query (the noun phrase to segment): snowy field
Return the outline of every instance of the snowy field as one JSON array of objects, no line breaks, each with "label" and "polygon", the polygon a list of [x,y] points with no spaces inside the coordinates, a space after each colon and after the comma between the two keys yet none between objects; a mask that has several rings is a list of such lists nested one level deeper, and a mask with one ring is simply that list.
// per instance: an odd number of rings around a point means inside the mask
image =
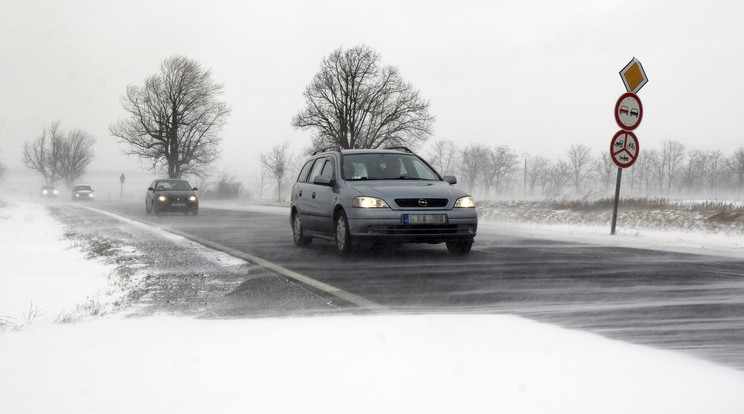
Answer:
[{"label": "snowy field", "polygon": [[[161,315],[145,318],[127,318],[126,312],[107,312],[109,305],[128,292],[110,282],[111,266],[91,259],[64,235],[65,227],[51,217],[44,206],[31,202],[0,202],[0,413],[180,413],[229,412],[296,413],[300,412],[409,413],[497,412],[513,413],[740,413],[744,404],[744,373],[678,353],[624,343],[511,316],[487,315],[401,315],[209,320]],[[662,235],[637,230],[611,238],[597,229],[512,224],[510,231],[572,238],[675,249],[704,249],[713,243],[722,254],[736,254],[740,246],[737,237],[716,237],[700,244],[702,234]],[[199,252],[209,261],[222,254],[201,247]],[[283,209],[263,208],[281,213]]]}]

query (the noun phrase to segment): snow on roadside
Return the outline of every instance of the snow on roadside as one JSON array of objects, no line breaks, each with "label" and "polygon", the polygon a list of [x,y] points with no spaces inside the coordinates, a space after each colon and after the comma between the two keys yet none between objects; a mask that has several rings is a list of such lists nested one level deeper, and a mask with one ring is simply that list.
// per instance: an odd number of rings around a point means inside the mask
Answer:
[{"label": "snow on roadside", "polygon": [[[744,373],[678,353],[625,343],[508,315],[455,315],[351,316],[210,320],[162,316],[129,319],[114,314],[73,324],[32,323],[29,329],[0,331],[0,412],[17,413],[53,412],[58,413],[142,412],[187,413],[218,412],[349,412],[370,413],[385,412],[654,413],[736,413],[744,406]],[[0,208],[0,239],[2,263],[0,270],[0,315],[5,315],[12,304],[38,300],[42,309],[67,308],[105,289],[107,267],[86,259],[82,253],[64,241],[62,226],[54,221],[41,205],[25,204]]]},{"label": "snow on roadside", "polygon": [[96,306],[108,287],[107,276],[114,268],[93,260],[87,260],[84,253],[75,247],[72,241],[64,237],[64,227],[50,216],[45,206],[33,203],[25,203],[0,209],[0,323],[23,325],[32,320],[34,325],[53,322],[57,318],[76,313],[79,307]]}]

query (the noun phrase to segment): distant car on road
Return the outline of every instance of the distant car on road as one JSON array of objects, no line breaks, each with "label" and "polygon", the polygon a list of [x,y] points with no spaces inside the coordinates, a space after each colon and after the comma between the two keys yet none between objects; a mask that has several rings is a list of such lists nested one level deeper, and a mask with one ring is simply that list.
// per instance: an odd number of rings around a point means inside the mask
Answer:
[{"label": "distant car on road", "polygon": [[51,185],[44,185],[41,187],[41,191],[40,193],[42,197],[55,198],[58,196],[59,192],[56,187],[57,186]]},{"label": "distant car on road", "polygon": [[295,244],[301,246],[309,244],[314,237],[334,241],[337,253],[344,254],[349,252],[354,241],[370,241],[378,243],[445,243],[451,254],[468,254],[476,236],[478,220],[473,198],[464,191],[453,186],[457,181],[454,176],[442,177],[421,158],[406,148],[352,150],[328,149],[315,152],[304,165],[292,189],[290,220]]},{"label": "distant car on road", "polygon": [[191,213],[194,217],[198,215],[199,207],[199,201],[196,194],[197,188],[190,185],[186,180],[180,179],[157,179],[152,182],[148,188],[146,194],[145,203],[146,213],[158,215],[164,212],[181,212],[185,214]]},{"label": "distant car on road", "polygon": [[86,184],[78,184],[73,186],[71,197],[73,201],[94,201],[95,197],[95,193],[91,186]]}]

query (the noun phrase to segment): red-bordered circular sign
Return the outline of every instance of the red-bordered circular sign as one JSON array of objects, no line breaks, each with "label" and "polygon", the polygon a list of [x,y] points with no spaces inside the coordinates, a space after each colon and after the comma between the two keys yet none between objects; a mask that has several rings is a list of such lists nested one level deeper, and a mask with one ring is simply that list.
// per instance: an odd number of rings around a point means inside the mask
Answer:
[{"label": "red-bordered circular sign", "polygon": [[632,132],[621,130],[616,133],[613,138],[610,147],[610,153],[614,162],[618,167],[625,168],[630,167],[637,159],[639,152],[639,146],[637,137]]},{"label": "red-bordered circular sign", "polygon": [[641,122],[643,115],[643,108],[640,100],[636,94],[632,93],[624,93],[618,100],[615,107],[615,118],[617,123],[623,130],[630,131],[638,127]]}]

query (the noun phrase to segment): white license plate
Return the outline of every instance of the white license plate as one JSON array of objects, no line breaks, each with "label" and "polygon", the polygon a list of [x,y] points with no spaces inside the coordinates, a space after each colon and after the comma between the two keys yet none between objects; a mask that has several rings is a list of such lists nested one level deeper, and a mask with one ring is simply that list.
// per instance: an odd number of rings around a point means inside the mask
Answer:
[{"label": "white license plate", "polygon": [[446,224],[447,220],[447,216],[444,214],[404,214],[402,220],[403,218],[403,224],[412,224],[416,225],[425,224],[430,224],[434,225],[439,224]]},{"label": "white license plate", "polygon": [[172,202],[171,207],[184,207],[187,205],[184,203],[173,203]]}]

